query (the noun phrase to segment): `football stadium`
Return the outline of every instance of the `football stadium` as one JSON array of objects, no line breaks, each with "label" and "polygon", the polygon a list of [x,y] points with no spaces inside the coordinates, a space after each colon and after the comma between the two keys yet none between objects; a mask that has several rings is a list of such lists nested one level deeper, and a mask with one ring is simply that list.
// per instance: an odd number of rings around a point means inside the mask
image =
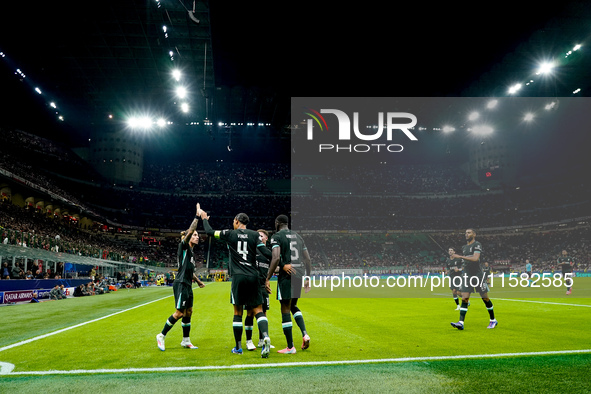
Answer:
[{"label": "football stadium", "polygon": [[0,393],[241,392],[380,392],[453,393],[510,392],[591,393],[591,200],[589,130],[591,123],[591,4],[580,0],[552,6],[506,3],[483,15],[457,5],[409,6],[410,19],[393,20],[376,6],[360,5],[345,11],[330,6],[227,3],[191,0],[121,0],[90,4],[5,4],[0,26],[0,78],[3,94],[0,129]]}]

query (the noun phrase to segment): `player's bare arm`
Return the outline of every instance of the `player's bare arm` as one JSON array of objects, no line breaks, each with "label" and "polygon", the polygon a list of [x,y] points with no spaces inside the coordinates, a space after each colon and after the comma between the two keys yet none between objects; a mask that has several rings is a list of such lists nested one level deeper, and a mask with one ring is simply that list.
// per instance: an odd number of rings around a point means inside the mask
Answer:
[{"label": "player's bare arm", "polygon": [[310,289],[310,282],[309,278],[311,274],[311,261],[309,253],[307,249],[306,248],[303,252],[304,263],[305,269],[306,280],[304,282],[304,288],[307,293]]},{"label": "player's bare arm", "polygon": [[192,222],[183,239],[184,243],[188,243],[193,233],[197,228],[198,223],[198,219],[200,208],[199,203],[197,203],[196,208],[196,216],[194,220]]},{"label": "player's bare arm", "polygon": [[193,278],[193,280],[197,283],[200,288],[206,287],[205,286],[205,285],[194,273]]},{"label": "player's bare arm", "polygon": [[268,293],[272,295],[270,284],[270,280],[272,277],[279,263],[280,257],[280,247],[276,247],[272,249],[272,256],[269,268],[267,275],[266,282],[265,286]]}]

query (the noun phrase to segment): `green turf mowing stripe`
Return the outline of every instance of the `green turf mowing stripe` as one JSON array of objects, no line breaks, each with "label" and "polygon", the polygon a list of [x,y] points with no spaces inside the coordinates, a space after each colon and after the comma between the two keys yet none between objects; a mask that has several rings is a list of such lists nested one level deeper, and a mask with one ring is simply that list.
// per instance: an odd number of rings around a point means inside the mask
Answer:
[{"label": "green turf mowing stripe", "polygon": [[429,357],[411,357],[380,359],[356,360],[315,361],[305,362],[292,362],[260,364],[243,364],[220,366],[197,366],[175,367],[147,368],[105,369],[86,370],[82,369],[74,370],[23,371],[19,372],[11,372],[10,375],[60,375],[83,374],[122,373],[163,372],[183,372],[205,370],[252,369],[283,367],[328,366],[333,365],[344,365],[388,363],[428,362],[452,360],[473,359],[507,358],[512,357],[537,356],[580,354],[591,353],[591,349],[583,349],[579,350],[548,351],[538,352],[508,353],[469,355],[437,356]]}]

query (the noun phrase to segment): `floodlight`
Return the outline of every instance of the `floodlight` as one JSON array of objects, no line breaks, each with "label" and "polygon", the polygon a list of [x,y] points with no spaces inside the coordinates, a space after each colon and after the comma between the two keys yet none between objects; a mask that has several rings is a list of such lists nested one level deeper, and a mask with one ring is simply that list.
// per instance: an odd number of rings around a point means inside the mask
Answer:
[{"label": "floodlight", "polygon": [[184,99],[187,95],[187,91],[185,87],[179,86],[178,88],[177,86],[176,92],[177,96],[182,99],[183,97]]},{"label": "floodlight", "polygon": [[172,72],[172,74],[176,81],[179,81],[181,77],[181,73],[180,70],[176,69],[175,68]]},{"label": "floodlight", "polygon": [[537,72],[536,71],[536,75],[542,74],[546,74],[551,72],[554,67],[554,64],[551,62],[545,62],[541,64],[540,65]]},{"label": "floodlight", "polygon": [[478,112],[474,111],[475,112],[470,113],[469,117],[467,118],[471,121],[477,120],[479,118],[480,114]]},{"label": "floodlight", "polygon": [[185,113],[189,112],[189,105],[186,103],[182,103],[181,106],[181,110]]},{"label": "floodlight", "polygon": [[487,104],[487,109],[492,109],[496,107],[498,103],[498,100],[494,99],[492,100],[490,100]]},{"label": "floodlight", "polygon": [[491,134],[494,130],[493,128],[487,125],[479,125],[472,128],[472,132],[479,135],[486,135]]},{"label": "floodlight", "polygon": [[519,83],[517,83],[509,88],[508,92],[509,94],[513,94],[517,92],[517,91],[521,89],[522,85]]},{"label": "floodlight", "polygon": [[533,120],[534,118],[534,114],[532,113],[526,113],[524,117],[524,121],[527,121],[528,122]]}]

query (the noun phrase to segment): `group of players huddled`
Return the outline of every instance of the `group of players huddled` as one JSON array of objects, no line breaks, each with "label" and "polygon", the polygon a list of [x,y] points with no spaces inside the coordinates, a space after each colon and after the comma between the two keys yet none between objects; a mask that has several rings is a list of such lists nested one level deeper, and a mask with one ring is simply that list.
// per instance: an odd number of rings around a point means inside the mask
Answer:
[{"label": "group of players huddled", "polygon": [[[466,229],[465,236],[467,243],[462,246],[462,255],[457,254],[454,247],[449,247],[448,252],[449,256],[446,268],[447,274],[450,278],[450,287],[455,302],[460,313],[459,321],[450,323],[452,327],[463,330],[465,317],[468,310],[470,295],[475,292],[479,293],[488,311],[490,318],[488,329],[493,329],[499,324],[495,317],[494,310],[492,301],[488,297],[489,288],[488,284],[491,272],[488,263],[481,264],[481,255],[483,251],[481,243],[476,240],[476,231],[473,229]],[[563,277],[573,273],[574,262],[573,258],[569,256],[566,250],[563,250],[557,262],[561,268]],[[532,271],[532,266],[528,259],[526,262],[526,271],[529,285],[531,285]],[[572,281],[570,286],[568,286],[566,294],[570,295],[572,291]],[[461,304],[458,298],[461,297]]]},{"label": "group of players huddled", "polygon": [[[181,346],[191,349],[198,349],[190,341],[191,318],[193,306],[193,280],[201,288],[205,286],[195,273],[193,248],[199,244],[198,221],[202,220],[205,233],[227,244],[230,256],[229,273],[232,278],[230,300],[234,308],[233,327],[235,346],[231,351],[235,354],[243,354],[242,335],[246,331],[246,347],[250,352],[257,348],[252,339],[254,320],[258,326],[259,338],[258,345],[261,349],[261,357],[268,358],[272,346],[270,340],[266,313],[269,308],[270,281],[278,267],[277,296],[281,306],[282,324],[287,346],[277,353],[296,354],[292,331],[292,315],[302,334],[302,350],[308,349],[310,342],[303,316],[297,305],[303,287],[307,293],[310,288],[309,280],[303,281],[304,275],[309,278],[311,273],[310,255],[301,236],[289,228],[287,215],[279,215],[275,220],[275,232],[270,241],[271,250],[267,247],[268,231],[261,229],[257,231],[246,228],[250,218],[244,213],[239,213],[233,220],[233,229],[214,230],[209,223],[209,215],[197,203],[195,217],[188,230],[182,233],[177,253],[178,263],[178,272],[173,284],[176,311],[166,320],[163,330],[156,336],[158,348],[164,352],[166,335],[180,318],[183,334]],[[488,264],[481,264],[482,246],[476,239],[476,231],[470,228],[465,231],[466,244],[462,246],[462,254],[458,254],[453,247],[448,248],[447,273],[450,278],[452,294],[460,314],[459,321],[450,323],[452,327],[463,330],[471,294],[476,292],[480,294],[490,318],[488,329],[494,329],[497,325],[493,304],[488,295],[489,289],[488,282],[490,271]],[[563,273],[572,273],[574,262],[564,249],[558,261]],[[528,261],[525,270],[531,279],[531,265]],[[571,294],[572,288],[568,287],[567,294]],[[244,310],[248,311],[243,322]]]},{"label": "group of players huddled", "polygon": [[[178,271],[173,287],[175,302],[175,312],[166,320],[163,330],[156,336],[159,350],[165,351],[165,336],[180,318],[183,331],[181,346],[191,349],[198,349],[191,343],[190,335],[193,295],[192,285],[193,279],[201,288],[205,286],[196,275],[192,249],[199,243],[199,236],[196,230],[200,218],[203,223],[204,232],[227,244],[230,256],[229,274],[232,278],[230,300],[234,307],[233,328],[235,346],[231,351],[235,354],[242,354],[242,335],[245,330],[247,350],[252,351],[257,348],[252,340],[253,327],[255,319],[258,327],[259,335],[258,345],[261,349],[261,357],[268,358],[272,346],[268,331],[268,323],[266,312],[269,308],[270,280],[278,267],[277,294],[281,307],[283,332],[288,346],[277,353],[292,354],[296,353],[292,332],[292,315],[302,334],[302,350],[307,349],[310,343],[310,337],[307,333],[303,316],[297,305],[303,286],[306,291],[310,288],[309,280],[302,284],[304,274],[309,277],[311,269],[310,257],[304,242],[300,235],[289,229],[287,215],[278,215],[275,221],[275,233],[270,240],[271,249],[267,248],[268,232],[261,229],[257,231],[246,228],[250,218],[244,213],[239,213],[233,220],[233,229],[214,230],[209,223],[209,216],[197,203],[195,217],[188,230],[183,233],[178,249]],[[247,313],[243,323],[243,313],[245,309]]]}]

